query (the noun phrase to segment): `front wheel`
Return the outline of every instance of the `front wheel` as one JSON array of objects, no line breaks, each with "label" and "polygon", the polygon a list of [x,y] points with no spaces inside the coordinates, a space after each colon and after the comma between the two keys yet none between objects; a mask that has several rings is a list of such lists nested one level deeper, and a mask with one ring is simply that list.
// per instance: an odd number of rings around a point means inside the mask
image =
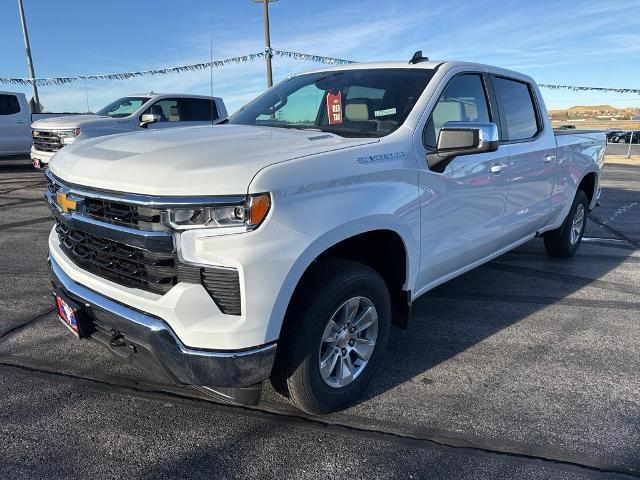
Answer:
[{"label": "front wheel", "polygon": [[285,393],[298,408],[310,414],[324,414],[344,408],[354,400],[370,381],[379,367],[388,340],[391,316],[390,298],[385,282],[377,272],[365,265],[345,260],[331,259],[318,264],[301,285],[288,312],[279,344],[274,375],[274,385],[284,387]]},{"label": "front wheel", "polygon": [[562,226],[556,230],[544,233],[544,243],[547,253],[552,256],[561,257],[568,257],[573,255],[580,245],[585,229],[588,210],[588,199],[585,192],[579,189],[577,192],[570,210]]}]

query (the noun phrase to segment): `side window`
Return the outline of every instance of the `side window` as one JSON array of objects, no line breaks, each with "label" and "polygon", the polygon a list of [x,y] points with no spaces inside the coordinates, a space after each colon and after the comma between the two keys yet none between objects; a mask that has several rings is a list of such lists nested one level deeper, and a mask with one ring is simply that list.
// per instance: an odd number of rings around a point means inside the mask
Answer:
[{"label": "side window", "polygon": [[16,95],[6,95],[2,94],[0,97],[0,115],[10,115],[15,114],[20,112],[20,108]]},{"label": "side window", "polygon": [[465,74],[454,77],[445,88],[432,112],[423,134],[423,141],[425,146],[430,149],[436,149],[438,135],[444,123],[450,121],[481,122],[487,122],[491,121],[488,104],[482,77],[476,74]]},{"label": "side window", "polygon": [[190,98],[185,98],[181,99],[178,99],[177,105],[172,111],[170,117],[170,121],[210,121],[218,118],[218,112],[214,101],[206,99]]},{"label": "side window", "polygon": [[501,120],[506,124],[507,136],[507,140],[511,141],[524,140],[534,137],[539,131],[539,126],[530,87],[525,83],[500,77],[496,77],[494,83],[496,96],[501,107]]},{"label": "side window", "polygon": [[142,114],[155,114],[160,116],[160,122],[170,121],[170,118],[175,110],[177,106],[178,99],[163,99],[156,102],[146,109]]}]

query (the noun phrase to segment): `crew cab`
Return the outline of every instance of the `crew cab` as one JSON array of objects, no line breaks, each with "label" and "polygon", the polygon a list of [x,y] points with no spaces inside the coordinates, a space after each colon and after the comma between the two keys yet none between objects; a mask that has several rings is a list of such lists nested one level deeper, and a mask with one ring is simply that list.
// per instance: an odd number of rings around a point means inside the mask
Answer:
[{"label": "crew cab", "polygon": [[215,123],[225,119],[228,115],[222,98],[179,94],[158,94],[150,91],[150,93],[133,95],[121,98],[109,104],[94,114],[86,115],[77,115],[39,120],[32,124],[33,145],[31,149],[31,158],[35,168],[41,168],[47,165],[53,155],[63,147],[79,140],[145,129],[159,129],[199,125]]},{"label": "crew cab", "polygon": [[300,409],[315,415],[337,410],[355,401],[381,365],[391,323],[408,325],[412,303],[431,289],[539,236],[553,257],[570,257],[580,245],[589,210],[598,204],[605,145],[604,133],[574,130],[553,131],[539,89],[529,76],[497,67],[453,61],[433,62],[416,55],[411,61],[340,66],[289,77],[242,108],[223,125],[140,132],[80,141],[58,152],[49,166],[46,196],[56,221],[49,238],[49,259],[60,319],[77,337],[93,339],[137,365],[235,402],[256,403],[267,378]]},{"label": "crew cab", "polygon": [[29,103],[26,98],[25,94],[17,92],[0,91],[0,156],[8,156],[24,154],[28,154],[31,147],[32,141],[30,125],[35,120],[65,115],[61,113],[32,113]]}]

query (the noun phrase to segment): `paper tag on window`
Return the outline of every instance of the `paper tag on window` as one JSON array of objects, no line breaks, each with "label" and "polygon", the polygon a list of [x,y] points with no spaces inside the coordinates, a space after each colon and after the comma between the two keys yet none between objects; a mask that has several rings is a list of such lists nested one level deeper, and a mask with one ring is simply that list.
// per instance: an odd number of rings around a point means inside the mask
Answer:
[{"label": "paper tag on window", "polygon": [[377,117],[392,115],[396,114],[396,108],[390,108],[388,109],[382,110],[378,110],[374,111],[374,116]]},{"label": "paper tag on window", "polygon": [[329,125],[341,124],[343,120],[342,119],[342,106],[341,91],[337,91],[336,95],[330,91],[327,95],[327,111],[328,115]]}]

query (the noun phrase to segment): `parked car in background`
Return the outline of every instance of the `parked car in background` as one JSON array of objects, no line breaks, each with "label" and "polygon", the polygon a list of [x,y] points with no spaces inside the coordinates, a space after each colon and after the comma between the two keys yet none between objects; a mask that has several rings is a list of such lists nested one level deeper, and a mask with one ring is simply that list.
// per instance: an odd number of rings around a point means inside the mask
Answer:
[{"label": "parked car in background", "polygon": [[430,290],[541,235],[549,256],[569,257],[580,245],[589,211],[598,204],[605,147],[604,131],[553,130],[539,89],[531,77],[509,70],[474,63],[429,61],[414,54],[412,61],[341,66],[288,77],[237,112],[225,125],[168,131],[141,132],[88,140],[61,150],[49,164],[46,197],[56,223],[49,236],[49,256],[60,318],[78,337],[93,338],[121,357],[179,383],[197,386],[230,401],[257,403],[263,381],[271,377],[273,385],[303,411],[316,414],[338,410],[353,402],[385,361],[412,361],[397,356],[384,358],[391,322],[404,326],[411,320],[411,303]]},{"label": "parked car in background", "polygon": [[618,143],[631,143],[635,144],[640,143],[640,131],[626,131],[614,137],[613,142]]},{"label": "parked car in background", "polygon": [[605,133],[606,139],[608,143],[614,143],[618,136],[626,132],[619,130],[610,130]]},{"label": "parked car in background", "polygon": [[32,124],[33,145],[31,149],[31,158],[35,167],[40,168],[47,165],[52,156],[63,147],[79,140],[145,129],[157,129],[183,127],[219,122],[227,117],[226,107],[222,98],[180,94],[159,94],[153,92],[146,94],[132,95],[116,100],[94,114],[88,115],[77,115],[37,121]]},{"label": "parked car in background", "polygon": [[0,91],[0,156],[28,154],[32,144],[31,130],[30,126],[33,121],[39,119],[64,115],[63,113],[48,113],[38,114],[32,113],[28,102],[24,93],[14,92]]},{"label": "parked car in background", "polygon": [[564,130],[572,129],[576,129],[576,125],[566,124],[565,125],[561,125],[557,128],[559,129]]}]

